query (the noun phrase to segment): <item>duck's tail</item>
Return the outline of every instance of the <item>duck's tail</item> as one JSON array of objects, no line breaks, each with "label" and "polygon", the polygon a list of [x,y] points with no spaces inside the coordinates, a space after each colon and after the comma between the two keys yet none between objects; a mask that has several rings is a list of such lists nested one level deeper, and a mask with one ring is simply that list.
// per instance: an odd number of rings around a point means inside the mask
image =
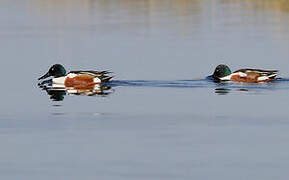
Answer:
[{"label": "duck's tail", "polygon": [[99,77],[102,83],[103,81],[105,83],[110,81],[114,76],[101,76],[103,77]]},{"label": "duck's tail", "polygon": [[274,73],[267,76],[269,79],[275,79],[278,74],[279,73]]}]

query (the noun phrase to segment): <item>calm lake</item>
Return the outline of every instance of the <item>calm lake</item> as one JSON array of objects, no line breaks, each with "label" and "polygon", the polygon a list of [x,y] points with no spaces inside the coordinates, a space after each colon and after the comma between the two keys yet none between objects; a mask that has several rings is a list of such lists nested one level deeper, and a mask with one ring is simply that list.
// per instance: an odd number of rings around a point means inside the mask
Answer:
[{"label": "calm lake", "polygon": [[[1,0],[0,5],[0,62],[2,78],[2,88],[0,108],[0,178],[7,180],[27,179],[32,180],[49,180],[53,179],[86,180],[136,180],[140,179],[159,180],[223,179],[233,180],[257,180],[288,179],[289,155],[289,23],[289,1],[282,0],[92,0]],[[56,63],[62,63],[68,70],[109,70],[115,74],[108,93],[92,96],[65,94],[57,101],[44,90],[38,87],[38,78],[48,71],[50,66]],[[281,79],[271,83],[255,84],[229,83],[217,84],[205,78],[212,74],[216,66],[222,63],[227,64],[233,70],[249,68],[278,69]]]}]

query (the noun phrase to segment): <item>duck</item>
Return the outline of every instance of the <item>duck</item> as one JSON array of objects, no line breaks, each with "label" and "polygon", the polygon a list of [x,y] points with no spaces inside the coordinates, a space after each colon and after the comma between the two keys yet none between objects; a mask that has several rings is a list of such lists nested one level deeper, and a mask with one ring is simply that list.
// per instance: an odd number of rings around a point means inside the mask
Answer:
[{"label": "duck", "polygon": [[50,67],[48,72],[39,78],[38,79],[38,80],[42,80],[52,76],[52,83],[53,87],[71,87],[77,89],[82,89],[93,88],[95,84],[99,84],[109,82],[111,78],[115,77],[113,76],[107,75],[112,72],[104,71],[71,71],[67,73],[66,74],[66,70],[63,65],[59,64],[55,64]]},{"label": "duck", "polygon": [[230,68],[226,65],[225,64],[221,64],[216,67],[214,72],[212,76],[214,80],[218,82],[221,81],[230,81],[246,83],[257,83],[266,82],[270,81],[275,80],[278,72],[278,70],[272,70],[252,69],[248,68],[244,69],[240,69],[231,73],[231,72]]}]

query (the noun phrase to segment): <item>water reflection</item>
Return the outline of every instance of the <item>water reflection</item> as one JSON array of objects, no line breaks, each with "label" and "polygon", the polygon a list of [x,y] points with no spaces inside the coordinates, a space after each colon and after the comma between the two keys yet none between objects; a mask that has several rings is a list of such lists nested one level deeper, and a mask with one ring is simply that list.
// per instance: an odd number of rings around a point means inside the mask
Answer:
[{"label": "water reflection", "polygon": [[38,85],[42,90],[46,91],[48,95],[49,95],[51,100],[56,101],[63,101],[66,94],[67,95],[74,95],[93,96],[97,96],[95,95],[102,96],[106,96],[115,91],[107,84],[97,84],[90,86],[80,88],[70,87],[55,87],[51,86],[51,83],[46,81],[46,82],[38,84]]},{"label": "water reflection", "polygon": [[231,81],[225,82],[214,82],[216,87],[214,88],[214,92],[219,95],[227,95],[230,93],[236,92],[241,93],[247,93],[256,95],[258,94],[262,94],[268,91],[280,90],[289,88],[288,85],[289,80],[287,79],[278,78],[275,80],[270,82],[262,83],[248,83],[230,82]]},{"label": "water reflection", "polygon": [[49,95],[51,100],[56,101],[60,101],[64,100],[64,96],[66,95],[66,91],[64,90],[48,89],[49,88],[43,90],[46,90],[47,94]]},{"label": "water reflection", "polygon": [[[106,12],[109,13],[113,10],[120,9],[125,9],[128,13],[133,15],[140,14],[146,12],[156,13],[159,11],[170,8],[172,10],[171,13],[178,15],[187,15],[192,13],[191,10],[200,10],[206,6],[210,5],[210,8],[218,6],[220,4],[230,4],[234,3],[236,5],[241,4],[241,6],[247,8],[251,8],[257,10],[263,9],[264,10],[272,10],[278,12],[289,12],[289,1],[285,0],[230,0],[212,1],[190,0],[161,0],[163,1],[155,0],[123,0],[119,1],[109,0],[60,0],[56,1],[50,0],[44,0],[40,1],[36,0],[29,0],[31,7],[39,9],[39,12],[44,12],[55,11],[56,13],[60,13],[66,11],[74,12],[80,11],[84,11],[88,12],[92,11],[102,13]],[[105,16],[108,17],[109,15]]]},{"label": "water reflection", "polygon": [[232,89],[226,88],[216,88],[215,91],[215,93],[220,95],[224,95],[228,94],[231,90]]},{"label": "water reflection", "polygon": [[[39,19],[42,21],[36,25],[44,31],[51,30],[56,30],[60,32],[65,31],[65,32],[86,31],[92,34],[96,33],[101,34],[124,31],[125,33],[149,36],[160,28],[164,28],[168,26],[173,22],[174,26],[170,28],[177,29],[174,31],[181,36],[192,34],[191,26],[198,27],[202,19],[201,6],[203,4],[201,0],[164,0],[160,1],[156,0],[124,0],[120,1],[102,0],[61,0],[57,1],[45,0],[41,1],[35,0],[30,0],[29,5],[30,9],[29,13],[34,14],[35,19]],[[40,23],[45,21],[45,24]]]},{"label": "water reflection", "polygon": [[234,89],[235,91],[236,92],[254,92],[254,94],[262,92],[262,91],[255,89],[250,90],[246,88],[216,88],[215,91],[216,94],[221,95],[226,95],[233,91]]},{"label": "water reflection", "polygon": [[[203,33],[207,31],[224,33],[233,31],[236,32],[245,28],[260,27],[265,31],[273,32],[273,35],[280,38],[288,37],[287,31],[289,23],[287,23],[289,8],[289,1],[279,0],[272,1],[266,0],[254,0],[250,1],[232,0],[211,1],[191,0],[123,0],[119,1],[107,0],[61,0],[57,1],[51,0],[31,0],[23,2],[26,7],[21,9],[29,18],[9,24],[3,24],[10,30],[5,33],[11,33],[10,28],[17,32],[18,37],[20,29],[26,35],[30,33],[54,37],[59,40],[59,45],[65,42],[65,37],[73,33],[83,32],[83,35],[87,35],[91,36],[122,32],[129,35],[152,36],[155,34],[159,35],[168,33],[180,37],[202,38],[199,33]],[[65,36],[58,36],[64,32]],[[230,28],[238,28],[236,30]],[[210,36],[205,37],[210,39]]]},{"label": "water reflection", "polygon": [[[289,11],[289,1],[287,0],[253,0],[245,0],[244,3],[248,5],[252,5],[250,7],[256,10],[264,9],[265,10],[270,10],[276,12],[284,12],[288,13]],[[236,0],[222,0],[225,2],[231,1],[232,2]]]}]

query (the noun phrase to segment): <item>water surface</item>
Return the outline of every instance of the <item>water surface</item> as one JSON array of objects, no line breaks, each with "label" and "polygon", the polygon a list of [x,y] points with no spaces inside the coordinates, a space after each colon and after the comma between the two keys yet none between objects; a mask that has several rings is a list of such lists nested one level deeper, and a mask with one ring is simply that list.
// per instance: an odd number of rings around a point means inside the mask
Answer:
[{"label": "water surface", "polygon": [[[6,179],[170,179],[288,179],[289,124],[288,68],[289,26],[289,2],[281,0],[269,1],[254,0],[246,1],[233,0],[205,1],[195,0],[119,0],[45,0],[11,1],[3,0],[0,7],[0,35],[2,87],[0,109],[0,140],[2,144],[0,154],[0,178]],[[83,96],[65,95],[62,101],[53,101],[47,93],[38,87],[38,79],[53,63],[62,63],[68,70],[111,70],[117,75],[110,84],[112,92],[107,95]],[[230,66],[232,70],[243,68],[279,69],[282,79],[268,84],[245,84],[235,83],[217,84],[206,79],[220,62]]]}]

